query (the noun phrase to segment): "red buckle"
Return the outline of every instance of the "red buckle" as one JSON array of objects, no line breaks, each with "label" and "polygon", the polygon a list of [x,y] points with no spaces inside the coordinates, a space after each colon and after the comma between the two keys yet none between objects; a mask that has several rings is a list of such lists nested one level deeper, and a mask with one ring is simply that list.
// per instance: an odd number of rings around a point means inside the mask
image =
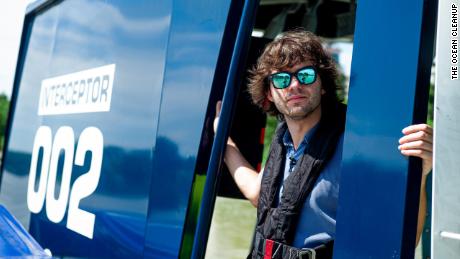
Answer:
[{"label": "red buckle", "polygon": [[266,238],[265,245],[264,259],[271,259],[272,257],[274,242],[273,240],[267,239]]}]

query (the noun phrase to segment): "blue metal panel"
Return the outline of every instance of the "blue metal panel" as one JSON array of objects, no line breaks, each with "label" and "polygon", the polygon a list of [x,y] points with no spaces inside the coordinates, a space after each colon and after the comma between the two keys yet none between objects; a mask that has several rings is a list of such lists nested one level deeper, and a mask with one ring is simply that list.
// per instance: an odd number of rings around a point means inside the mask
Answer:
[{"label": "blue metal panel", "polygon": [[401,129],[413,123],[421,123],[426,117],[426,108],[433,42],[433,26],[434,20],[435,6],[428,6],[435,1],[418,1],[378,0],[376,1],[360,1],[357,10],[357,19],[355,34],[346,130],[343,154],[343,165],[337,223],[337,235],[334,253],[334,258],[413,258],[418,204],[418,193],[420,186],[420,164],[411,164],[397,151],[398,139],[402,136]]},{"label": "blue metal panel", "polygon": [[[147,218],[153,157],[152,150],[156,140],[156,134],[172,8],[172,1],[139,1],[133,3],[121,1],[63,1],[47,10],[40,6],[40,11],[29,10],[26,28],[32,25],[28,43],[24,46],[20,74],[16,76],[14,114],[10,127],[8,145],[6,149],[2,176],[1,201],[9,207],[12,212],[39,242],[44,248],[50,248],[54,255],[106,257],[141,257],[144,250],[144,237]],[[95,215],[94,233],[92,239],[71,230],[66,226],[68,214],[58,223],[50,222],[46,206],[47,200],[39,213],[30,213],[27,203],[28,184],[32,147],[37,129],[42,126],[48,126],[54,135],[63,125],[72,128],[76,141],[86,127],[97,127],[103,135],[103,149],[102,168],[97,188],[91,195],[79,201],[79,207]],[[37,112],[42,80],[108,64],[116,64],[110,111],[59,115],[39,116]],[[70,187],[75,186],[75,181],[88,171],[91,166],[92,155],[89,151],[82,166],[73,165]],[[60,197],[62,185],[62,168],[66,155],[60,153],[58,163],[57,181],[54,197]],[[46,181],[39,172],[34,186],[36,191],[39,181]],[[37,155],[43,159],[43,149]]]},{"label": "blue metal panel", "polygon": [[206,113],[209,103],[210,94],[224,30],[231,1],[217,1],[207,0],[195,1],[180,0],[174,1],[166,68],[156,144],[153,150],[154,162],[152,173],[153,180],[150,189],[148,224],[146,231],[145,257],[154,256],[158,258],[177,258],[183,234],[187,209],[189,204],[192,182]]},{"label": "blue metal panel", "polygon": [[[15,83],[12,112],[9,120],[8,141],[4,154],[0,200],[7,205],[44,247],[50,248],[54,255],[93,257],[178,257],[198,150],[218,58],[221,53],[221,43],[231,1],[167,1],[153,2],[148,0],[131,3],[120,0],[109,1],[40,1],[28,8]],[[34,141],[34,137],[44,125],[49,129],[52,141],[61,127],[69,127],[76,140],[72,147],[79,148],[79,137],[89,127],[96,127],[103,136],[102,168],[96,190],[78,203],[79,208],[95,215],[94,233],[85,236],[70,230],[67,225],[70,218],[65,204],[66,213],[56,224],[51,221],[48,205],[48,196],[58,199],[62,193],[66,160],[72,152],[58,149],[56,185],[52,194],[46,189],[46,201],[43,197],[43,206],[33,213],[26,196],[32,192],[40,192],[39,183],[50,181],[40,168],[49,160],[45,158],[47,148],[43,146],[32,152]],[[39,114],[38,110],[41,90],[44,80],[103,66],[113,63],[115,68],[111,106],[108,112],[49,114]],[[85,152],[83,165],[72,165],[69,185],[73,188],[78,180],[90,170],[95,152]],[[32,171],[37,175],[33,187],[27,185]],[[37,156],[37,171],[31,170],[31,157]]]}]

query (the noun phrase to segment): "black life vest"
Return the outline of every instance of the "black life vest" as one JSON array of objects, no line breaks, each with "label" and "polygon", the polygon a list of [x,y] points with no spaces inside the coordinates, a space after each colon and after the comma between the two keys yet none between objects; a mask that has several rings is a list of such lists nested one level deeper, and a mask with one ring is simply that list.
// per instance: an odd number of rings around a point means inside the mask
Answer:
[{"label": "black life vest", "polygon": [[[284,134],[287,129],[287,125],[283,122],[277,129],[272,143],[270,149],[269,156],[264,171],[262,179],[257,211],[257,219],[256,232],[264,238],[288,245],[292,245],[300,213],[306,198],[312,190],[317,179],[325,165],[335,152],[338,141],[344,130],[346,106],[342,104],[337,104],[335,108],[324,113],[308,145],[294,170],[286,179],[283,184],[283,192],[279,204],[276,204],[277,196],[279,192],[280,184],[283,178],[286,151],[282,139]],[[253,243],[252,258],[256,258]]]}]

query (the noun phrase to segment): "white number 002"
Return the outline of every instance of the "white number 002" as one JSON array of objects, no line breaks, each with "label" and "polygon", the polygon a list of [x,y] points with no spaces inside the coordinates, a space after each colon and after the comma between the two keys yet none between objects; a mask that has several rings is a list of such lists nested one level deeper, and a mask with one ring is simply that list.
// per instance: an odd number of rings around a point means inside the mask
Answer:
[{"label": "white number 002", "polygon": [[[39,213],[42,209],[46,197],[46,213],[50,221],[57,223],[61,222],[64,218],[68,201],[69,205],[67,219],[67,228],[87,237],[92,239],[93,235],[95,216],[94,214],[79,208],[80,200],[92,194],[96,189],[99,181],[102,163],[103,153],[103,136],[100,130],[95,127],[89,127],[84,129],[79,137],[76,149],[76,155],[74,152],[74,147],[75,139],[73,129],[67,126],[63,126],[58,129],[53,142],[51,128],[47,126],[41,126],[37,131],[35,136],[28,182],[27,202],[29,210],[33,213]],[[70,190],[70,184],[74,157],[75,154],[75,166],[84,166],[85,157],[88,151],[92,152],[90,168],[86,173],[78,177]],[[60,151],[64,151],[64,160],[59,195],[55,198],[56,177],[59,159]],[[37,168],[40,148],[42,148],[42,156],[39,182],[37,191],[35,191],[35,186],[37,175]]]}]

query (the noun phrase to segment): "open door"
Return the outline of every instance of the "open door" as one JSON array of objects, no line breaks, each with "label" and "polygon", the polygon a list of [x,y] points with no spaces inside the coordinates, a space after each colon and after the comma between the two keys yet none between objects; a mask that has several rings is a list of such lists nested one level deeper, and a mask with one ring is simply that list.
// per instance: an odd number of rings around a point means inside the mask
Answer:
[{"label": "open door", "polygon": [[[238,85],[229,85],[225,87],[239,90],[234,96],[233,108],[234,112],[228,124],[230,129],[228,133],[237,144],[240,150],[254,168],[260,171],[264,163],[264,149],[266,155],[271,142],[273,131],[277,124],[277,119],[273,117],[266,118],[259,108],[254,106],[247,91],[247,83],[248,69],[253,67],[267,43],[271,42],[275,36],[286,30],[302,27],[308,28],[323,37],[327,48],[331,51],[343,73],[341,77],[341,83],[346,89],[348,85],[350,61],[353,37],[355,6],[355,1],[332,1],[323,3],[319,1],[266,1],[262,0],[258,7],[248,46],[248,51],[246,62],[240,64],[241,75],[236,81]],[[252,240],[256,217],[256,209],[247,201],[242,199],[242,195],[234,183],[224,164],[221,165],[216,181],[217,195],[213,209],[213,217],[209,232],[209,239],[206,246],[205,258],[242,258],[247,256]],[[204,238],[200,238],[199,242],[203,242]]]}]

